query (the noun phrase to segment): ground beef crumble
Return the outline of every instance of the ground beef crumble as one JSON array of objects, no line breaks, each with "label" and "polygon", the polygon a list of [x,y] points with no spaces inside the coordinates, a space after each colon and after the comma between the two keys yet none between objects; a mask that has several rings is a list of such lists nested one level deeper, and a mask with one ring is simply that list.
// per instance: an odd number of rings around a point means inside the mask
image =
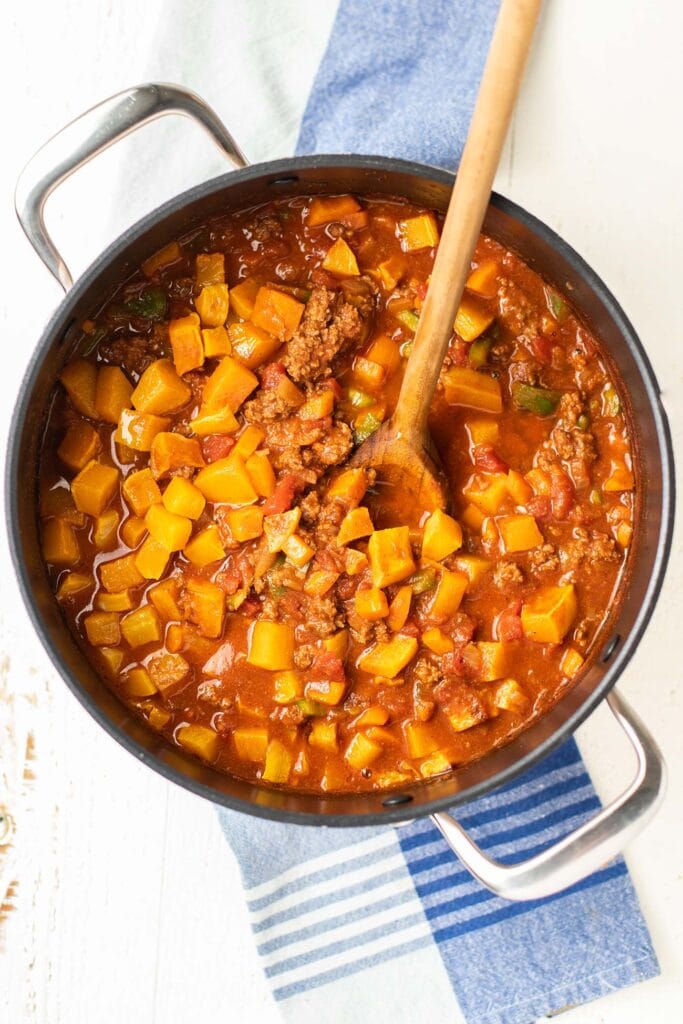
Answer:
[{"label": "ground beef crumble", "polygon": [[321,286],[313,289],[298,329],[288,343],[283,361],[291,377],[297,382],[312,382],[329,375],[335,358],[360,341],[363,331],[363,321],[358,309],[344,300],[341,294]]}]

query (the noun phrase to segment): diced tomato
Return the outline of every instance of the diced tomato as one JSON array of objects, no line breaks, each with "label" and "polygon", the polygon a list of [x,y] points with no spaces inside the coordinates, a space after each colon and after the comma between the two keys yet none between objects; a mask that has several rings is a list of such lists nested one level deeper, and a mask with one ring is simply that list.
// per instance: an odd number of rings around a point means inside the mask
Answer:
[{"label": "diced tomato", "polygon": [[477,676],[481,669],[481,656],[475,645],[469,642],[460,644],[451,652],[445,654],[441,657],[440,666],[445,675],[461,677]]},{"label": "diced tomato", "polygon": [[426,297],[428,289],[428,281],[420,281],[417,285],[415,289],[417,297],[422,301],[424,301]]},{"label": "diced tomato", "polygon": [[240,587],[241,581],[240,575],[233,569],[230,569],[219,572],[214,579],[218,587],[228,595],[234,595]]},{"label": "diced tomato", "polygon": [[471,641],[477,628],[477,623],[472,617],[463,612],[458,612],[453,618],[446,630],[453,640],[457,643],[463,643]]},{"label": "diced tomato", "polygon": [[211,463],[227,456],[235,444],[235,439],[229,435],[210,435],[202,440],[201,446],[203,455],[207,463]]},{"label": "diced tomato", "polygon": [[264,389],[269,390],[277,387],[282,377],[286,374],[286,370],[284,364],[280,362],[273,362],[263,367],[261,371],[261,385]]},{"label": "diced tomato", "polygon": [[501,459],[490,444],[482,444],[474,447],[472,453],[475,466],[485,472],[494,473],[507,473],[509,468],[507,464]]},{"label": "diced tomato", "polygon": [[543,521],[547,521],[551,516],[551,501],[549,496],[545,495],[534,495],[526,504],[527,511],[538,520]]},{"label": "diced tomato", "polygon": [[561,520],[565,519],[572,505],[574,498],[574,489],[570,479],[559,467],[553,467],[551,474],[551,504],[553,517],[557,520]]},{"label": "diced tomato", "polygon": [[538,334],[531,338],[530,343],[533,354],[539,361],[547,365],[551,365],[553,360],[553,344],[551,338],[546,335]]},{"label": "diced tomato", "polygon": [[493,625],[493,633],[494,639],[506,642],[523,639],[523,634],[520,615],[522,603],[521,600],[517,600],[502,611],[499,614],[495,619]]},{"label": "diced tomato", "polygon": [[345,682],[346,678],[343,661],[340,657],[331,652],[324,651],[318,653],[314,658],[310,671],[314,679]]},{"label": "diced tomato", "polygon": [[449,346],[448,354],[454,365],[460,367],[469,366],[469,352],[470,344],[457,337]]},{"label": "diced tomato", "polygon": [[293,474],[286,474],[276,485],[274,492],[264,503],[263,508],[264,515],[278,514],[289,510],[292,506],[295,494],[300,490],[301,482],[299,478]]}]

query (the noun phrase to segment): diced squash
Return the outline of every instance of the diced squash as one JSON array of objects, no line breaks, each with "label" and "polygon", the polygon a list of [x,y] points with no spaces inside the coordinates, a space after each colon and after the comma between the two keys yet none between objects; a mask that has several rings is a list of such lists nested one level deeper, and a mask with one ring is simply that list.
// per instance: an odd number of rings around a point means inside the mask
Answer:
[{"label": "diced squash", "polygon": [[437,750],[419,764],[418,769],[422,778],[429,778],[443,774],[450,771],[452,767],[451,762],[444,752]]},{"label": "diced squash", "polygon": [[122,487],[124,498],[136,516],[143,517],[151,505],[161,501],[161,492],[149,468],[145,468],[139,471],[131,473],[125,478]]},{"label": "diced squash", "polygon": [[165,653],[154,657],[149,661],[147,667],[152,680],[158,689],[164,693],[168,690],[176,687],[185,680],[190,671],[190,664],[179,653]]},{"label": "diced squash", "polygon": [[202,405],[196,417],[190,421],[190,428],[196,435],[203,437],[217,434],[232,433],[239,428],[239,424],[233,413],[227,406],[215,409],[207,409],[206,405]]},{"label": "diced squash", "polygon": [[439,231],[436,219],[432,213],[425,213],[399,222],[399,233],[403,250],[409,252],[436,246],[439,241]]},{"label": "diced squash", "polygon": [[458,610],[463,597],[469,585],[469,579],[465,574],[442,569],[433,597],[428,606],[427,613],[430,620],[436,623],[442,622],[454,615]]},{"label": "diced squash", "polygon": [[496,296],[498,286],[497,277],[499,269],[499,265],[496,260],[490,259],[479,264],[476,268],[471,271],[466,283],[466,288],[486,298],[492,298]]},{"label": "diced squash", "polygon": [[224,591],[214,583],[209,580],[190,577],[185,584],[189,598],[190,614],[191,620],[197,625],[202,635],[211,638],[218,638],[222,633],[226,602]]},{"label": "diced squash", "polygon": [[350,725],[355,728],[366,728],[372,726],[384,726],[389,720],[389,713],[386,708],[380,705],[372,705],[359,714]]},{"label": "diced squash", "polygon": [[496,522],[502,541],[504,551],[510,553],[530,550],[544,543],[543,535],[539,529],[534,516],[527,514],[512,514],[514,515],[501,516],[497,518]]},{"label": "diced squash", "polygon": [[337,706],[342,700],[346,691],[346,683],[336,680],[319,680],[310,682],[305,687],[304,692],[306,699],[316,701],[323,704],[331,706]]},{"label": "diced squash", "polygon": [[368,359],[384,367],[388,376],[394,373],[400,365],[401,360],[400,349],[396,342],[386,335],[381,335],[374,340],[369,349],[367,355]]},{"label": "diced squash", "polygon": [[362,733],[358,731],[352,738],[344,753],[344,757],[350,767],[355,770],[360,771],[366,768],[376,760],[382,754],[382,747]]},{"label": "diced squash", "polygon": [[507,475],[507,485],[509,493],[516,506],[524,506],[531,499],[533,492],[531,487],[522,474],[511,468]]},{"label": "diced squash", "polygon": [[527,639],[541,643],[560,643],[563,639],[575,619],[578,607],[574,584],[554,586],[546,586],[542,588],[522,605],[521,616],[522,629]]},{"label": "diced squash", "polygon": [[340,221],[345,217],[361,211],[361,207],[354,197],[349,195],[317,197],[312,199],[305,216],[305,220],[308,228],[335,221]]},{"label": "diced squash", "polygon": [[72,481],[71,490],[74,502],[78,511],[94,516],[99,515],[109,503],[118,487],[120,474],[116,468],[91,460]]},{"label": "diced squash", "polygon": [[237,755],[243,760],[260,764],[265,759],[269,736],[267,728],[256,726],[242,726],[233,730],[232,737]]},{"label": "diced squash", "polygon": [[195,280],[197,285],[202,288],[211,285],[223,283],[225,280],[225,257],[223,253],[217,252],[208,254],[197,254],[195,261]]},{"label": "diced squash", "polygon": [[489,444],[493,445],[497,443],[499,439],[499,424],[496,420],[480,418],[476,418],[469,421],[465,424],[471,441],[472,446],[476,446]]},{"label": "diced squash", "polygon": [[151,450],[154,439],[159,433],[166,430],[170,423],[170,419],[166,417],[161,417],[151,414],[139,413],[129,408],[121,412],[118,428],[115,435],[115,442],[135,451],[142,451],[147,452]]},{"label": "diced squash", "polygon": [[203,403],[207,410],[219,409],[227,405],[233,413],[237,411],[245,399],[259,384],[258,378],[245,366],[230,356],[226,356],[221,361],[210,377],[205,385],[202,397]]},{"label": "diced squash", "polygon": [[69,486],[60,481],[52,486],[41,486],[39,500],[39,509],[41,518],[46,519],[57,516],[62,517],[72,525],[76,527],[83,527],[87,521],[85,515],[76,509]]},{"label": "diced squash", "polygon": [[582,667],[584,663],[584,657],[575,648],[569,647],[565,651],[560,662],[560,671],[568,678],[574,678]]},{"label": "diced squash", "polygon": [[144,578],[138,570],[135,564],[136,555],[131,554],[106,562],[100,563],[99,568],[102,586],[109,592],[116,593],[136,586],[143,582]]},{"label": "diced squash", "polygon": [[200,568],[217,561],[222,560],[225,556],[225,551],[221,542],[219,530],[215,524],[210,524],[187,544],[183,552],[190,562]]},{"label": "diced squash", "polygon": [[157,692],[157,688],[153,682],[146,668],[139,666],[127,671],[123,679],[123,686],[127,696],[134,698],[139,698],[151,696]]},{"label": "diced squash", "polygon": [[252,314],[257,294],[261,286],[261,281],[256,277],[247,278],[235,285],[230,290],[230,307],[236,315],[245,320],[249,320]]},{"label": "diced squash", "polygon": [[291,753],[283,743],[276,739],[272,739],[269,743],[267,748],[264,768],[261,776],[261,780],[276,784],[286,783],[289,777],[293,763],[293,757]]},{"label": "diced squash", "polygon": [[255,452],[265,437],[264,431],[260,428],[252,424],[248,424],[237,439],[235,446],[232,453],[238,455],[245,461]]},{"label": "diced squash", "polygon": [[358,276],[360,272],[358,266],[355,254],[343,237],[338,237],[328,251],[322,263],[323,269],[334,275],[339,277]]},{"label": "diced squash", "polygon": [[338,545],[342,546],[350,543],[360,538],[368,536],[373,533],[374,528],[368,510],[365,506],[359,506],[351,510],[347,513],[340,526],[336,541]]},{"label": "diced squash", "polygon": [[196,477],[194,481],[195,485],[208,501],[228,503],[236,506],[250,504],[256,501],[258,496],[244,462],[239,456],[232,452],[227,458],[219,459],[205,467]]},{"label": "diced squash", "polygon": [[67,600],[91,586],[92,580],[90,576],[80,573],[74,572],[70,572],[63,576],[60,580],[56,595],[59,600]]},{"label": "diced squash", "polygon": [[281,344],[280,340],[264,329],[248,321],[231,324],[229,328],[229,339],[232,353],[248,368],[253,369],[263,364],[277,351]]},{"label": "diced squash", "polygon": [[615,533],[616,539],[619,545],[624,549],[628,547],[632,539],[633,529],[630,523],[622,522],[617,525]]},{"label": "diced squash", "polygon": [[227,521],[234,540],[240,543],[259,537],[263,532],[263,509],[258,506],[245,506],[240,508],[228,510]]},{"label": "diced squash", "polygon": [[187,543],[192,533],[192,521],[188,518],[168,511],[164,504],[154,504],[148,510],[145,517],[145,524],[151,537],[168,552],[178,551],[183,549]]},{"label": "diced squash", "polygon": [[87,638],[90,644],[97,647],[108,646],[116,646],[121,639],[120,616],[114,612],[95,611],[84,617],[83,622]]},{"label": "diced squash", "polygon": [[191,396],[191,389],[181,378],[169,359],[158,359],[147,367],[141,376],[128,404],[132,404],[138,412],[162,415],[175,413],[187,404]]},{"label": "diced squash", "polygon": [[95,402],[97,370],[94,364],[84,359],[75,359],[66,365],[61,372],[59,378],[76,410],[91,419],[97,420],[99,416]]},{"label": "diced squash", "polygon": [[328,498],[333,499],[337,498],[343,500],[351,508],[357,506],[363,498],[367,490],[368,484],[365,470],[361,468],[345,469],[331,481],[327,491]]},{"label": "diced squash", "polygon": [[338,753],[337,727],[337,723],[333,721],[328,721],[320,718],[314,720],[311,725],[311,730],[308,737],[308,741],[309,745],[315,748],[323,750],[329,753]]},{"label": "diced squash", "polygon": [[133,648],[162,640],[162,627],[156,609],[150,605],[144,605],[123,618],[121,622],[121,630],[124,638],[127,642]]},{"label": "diced squash", "polygon": [[157,580],[163,575],[171,555],[170,550],[149,535],[135,555],[135,565],[141,575],[146,579]]},{"label": "diced squash", "polygon": [[355,594],[354,603],[356,614],[369,621],[375,621],[385,617],[390,613],[386,596],[382,590],[376,587],[364,589],[358,589]]},{"label": "diced squash", "polygon": [[331,570],[318,569],[320,570],[313,569],[307,576],[303,588],[304,592],[310,595],[317,596],[322,596],[330,590],[341,574]]},{"label": "diced squash", "polygon": [[530,704],[529,699],[520,684],[514,679],[505,679],[496,686],[491,696],[491,702],[496,708],[515,712],[524,712]]},{"label": "diced squash", "polygon": [[504,503],[509,497],[507,482],[507,475],[503,473],[498,473],[483,477],[474,477],[463,489],[463,495],[485,515],[494,515],[499,512]]},{"label": "diced squash", "polygon": [[167,626],[165,640],[165,645],[168,651],[174,653],[182,652],[189,660],[203,666],[215,652],[215,642],[201,636],[198,631],[187,625],[181,625],[177,623],[172,623]]},{"label": "diced squash", "polygon": [[84,468],[87,463],[94,460],[101,448],[101,441],[98,433],[90,424],[80,421],[71,424],[57,450],[58,456],[67,467],[76,472]]},{"label": "diced squash", "polygon": [[178,729],[175,735],[178,743],[191,754],[207,762],[215,762],[219,749],[219,738],[217,733],[209,727],[193,724],[189,724]]},{"label": "diced squash", "polygon": [[369,272],[374,276],[378,277],[385,289],[390,292],[394,290],[401,279],[406,272],[408,264],[406,259],[402,254],[397,254],[378,264],[375,270]]},{"label": "diced squash", "polygon": [[249,639],[249,651],[247,659],[248,663],[258,667],[275,671],[293,669],[294,637],[294,631],[291,625],[263,620],[257,620],[252,626]]},{"label": "diced squash", "polygon": [[95,518],[92,535],[93,542],[98,549],[102,550],[110,547],[116,538],[119,522],[119,513],[113,509],[108,509]]},{"label": "diced squash", "polygon": [[262,286],[257,293],[251,318],[253,324],[266,330],[282,342],[290,339],[298,328],[305,307],[303,303],[299,302],[290,295],[271,287]]},{"label": "diced squash", "polygon": [[174,620],[179,620],[181,617],[181,611],[177,601],[178,595],[177,582],[173,579],[168,579],[159,583],[155,586],[149,589],[147,596],[159,614],[165,621]]},{"label": "diced squash", "polygon": [[423,645],[439,656],[454,650],[455,645],[453,640],[440,629],[436,626],[423,631],[421,638]]},{"label": "diced squash", "polygon": [[389,607],[387,622],[391,630],[395,632],[400,632],[408,618],[412,597],[412,587],[409,585],[404,585],[399,588]]},{"label": "diced squash", "polygon": [[410,541],[410,527],[404,526],[375,531],[370,538],[368,546],[368,552],[372,576],[373,585],[377,587],[384,587],[399,582],[412,574],[415,568]]},{"label": "diced squash", "polygon": [[417,652],[418,642],[416,638],[398,632],[389,641],[375,644],[359,658],[359,667],[367,673],[393,679],[407,666]]},{"label": "diced squash", "polygon": [[169,724],[172,718],[172,713],[153,704],[149,709],[147,716],[147,720],[151,727],[159,731]]},{"label": "diced squash", "polygon": [[612,462],[610,475],[604,483],[602,490],[608,493],[620,492],[633,490],[635,484],[633,472],[622,462]]},{"label": "diced squash", "polygon": [[152,442],[150,456],[150,467],[153,475],[157,480],[174,471],[185,467],[202,468],[205,464],[200,445],[196,439],[185,437],[181,434],[162,431],[155,436]]},{"label": "diced squash", "polygon": [[319,392],[306,400],[299,410],[298,414],[301,419],[308,420],[315,420],[325,418],[333,413],[335,401],[335,396],[331,387]]},{"label": "diced squash", "polygon": [[299,568],[303,568],[313,558],[315,551],[302,537],[295,533],[286,539],[282,546],[282,550],[290,562]]},{"label": "diced squash", "polygon": [[504,643],[497,641],[479,641],[476,646],[481,658],[481,671],[479,675],[480,681],[489,682],[502,678],[505,674],[507,667],[507,659],[508,649]]},{"label": "diced squash", "polygon": [[119,647],[105,647],[98,648],[99,660],[103,663],[105,672],[113,678],[117,678],[119,674],[123,661],[124,655]]},{"label": "diced squash", "polygon": [[[172,349],[173,361],[177,374],[181,376],[190,371],[203,365],[205,357],[200,326],[200,317],[195,313],[191,313],[184,317],[172,320],[168,323],[168,334]],[[216,326],[216,324],[205,324],[205,326]],[[227,286],[216,286],[221,287],[227,290]]]},{"label": "diced squash", "polygon": [[500,541],[500,537],[495,519],[491,517],[487,517],[484,521],[481,531],[481,537],[483,544],[492,549],[498,546]]},{"label": "diced squash", "polygon": [[144,274],[149,278],[153,277],[158,271],[178,261],[182,255],[182,250],[180,245],[177,241],[173,241],[154,254],[141,264],[141,268]]},{"label": "diced squash", "polygon": [[[382,385],[387,373],[386,368],[380,364],[362,356],[357,356],[354,361],[353,366],[354,377],[357,383],[364,389],[372,391],[376,390]],[[364,410],[365,416],[368,410]]]},{"label": "diced squash", "polygon": [[123,591],[116,593],[108,593],[101,590],[97,595],[95,602],[95,606],[98,610],[118,612],[129,611],[133,609],[133,599],[128,591]]},{"label": "diced squash", "polygon": [[195,299],[195,307],[204,327],[212,328],[224,325],[227,318],[229,307],[229,290],[226,283],[218,283],[203,287],[200,293]]},{"label": "diced squash", "polygon": [[261,497],[270,497],[274,492],[276,485],[276,480],[274,472],[268,456],[265,452],[256,452],[247,459],[245,466],[248,475],[255,491]]},{"label": "diced squash", "polygon": [[454,567],[457,571],[464,573],[468,578],[470,589],[489,571],[492,565],[491,561],[479,555],[467,554],[462,554],[457,556]]},{"label": "diced squash", "polygon": [[299,524],[301,513],[301,508],[297,506],[285,512],[264,516],[263,524],[269,551],[275,553],[281,550],[286,540],[294,534]]},{"label": "diced squash", "polygon": [[43,524],[42,531],[42,549],[45,560],[49,563],[56,566],[72,566],[80,560],[80,548],[73,526],[62,517],[56,517]]},{"label": "diced squash", "polygon": [[436,561],[440,561],[457,550],[462,546],[462,529],[459,523],[441,510],[437,508],[429,517],[425,523],[422,544],[422,557]]},{"label": "diced squash", "polygon": [[195,520],[201,516],[205,506],[205,499],[201,492],[191,481],[179,476],[174,476],[163,493],[162,503],[169,513]]},{"label": "diced squash", "polygon": [[480,532],[484,523],[486,517],[479,507],[472,503],[469,503],[462,512],[461,519],[464,525],[471,531],[476,533]]},{"label": "diced squash", "polygon": [[502,413],[503,407],[501,387],[499,381],[483,372],[479,372],[468,367],[457,367],[453,366],[444,372],[443,380],[447,404],[467,407],[491,413],[498,414]]},{"label": "diced squash", "polygon": [[423,758],[436,752],[443,744],[428,724],[420,721],[408,720],[404,726],[404,733],[409,759]]},{"label": "diced squash", "polygon": [[451,704],[448,708],[446,713],[450,724],[454,732],[459,733],[474,727],[490,717],[481,703],[478,699],[475,703],[463,703],[459,706]]},{"label": "diced squash", "polygon": [[303,684],[301,676],[297,671],[289,670],[276,674],[274,678],[274,699],[277,704],[290,704],[303,696]]},{"label": "diced squash", "polygon": [[130,548],[136,548],[147,532],[147,528],[143,519],[136,516],[129,516],[122,525],[120,533],[122,541]]},{"label": "diced squash", "polygon": [[454,324],[454,330],[465,342],[472,342],[477,338],[490,326],[494,319],[494,314],[467,295],[464,295],[457,312]]},{"label": "diced squash", "polygon": [[369,565],[368,558],[363,552],[350,548],[346,548],[344,552],[344,570],[350,576],[360,575]]},{"label": "diced squash", "polygon": [[349,638],[349,633],[347,629],[342,629],[323,640],[323,648],[327,651],[336,655],[343,660],[346,656],[348,650]]},{"label": "diced squash", "polygon": [[231,353],[232,349],[228,333],[223,325],[213,328],[206,328],[201,330],[201,335],[205,358],[209,359],[222,357]]},{"label": "diced squash", "polygon": [[96,380],[95,403],[99,418],[109,423],[117,425],[122,411],[131,405],[133,387],[119,366],[101,366],[98,371]]}]

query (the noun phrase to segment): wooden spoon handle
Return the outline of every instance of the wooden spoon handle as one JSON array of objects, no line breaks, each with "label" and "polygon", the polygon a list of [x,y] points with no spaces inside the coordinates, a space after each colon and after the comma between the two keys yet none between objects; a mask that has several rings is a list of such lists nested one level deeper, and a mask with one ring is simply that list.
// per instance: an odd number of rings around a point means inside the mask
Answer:
[{"label": "wooden spoon handle", "polygon": [[446,216],[427,295],[424,303],[393,419],[394,427],[409,434],[425,432],[428,413],[470,267],[470,262],[487,208],[492,185],[517,95],[542,0],[502,0],[469,131]]}]

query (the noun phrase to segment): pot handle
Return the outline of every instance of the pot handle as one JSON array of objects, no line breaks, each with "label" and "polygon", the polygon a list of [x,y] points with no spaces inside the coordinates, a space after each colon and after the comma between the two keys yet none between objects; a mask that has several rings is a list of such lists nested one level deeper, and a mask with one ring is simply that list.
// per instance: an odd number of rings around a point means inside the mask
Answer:
[{"label": "pot handle", "polygon": [[230,133],[212,110],[195,93],[175,85],[160,83],[148,83],[121,92],[95,106],[78,117],[47,141],[35,154],[21,172],[15,191],[15,207],[21,226],[38,255],[67,292],[74,280],[48,232],[44,220],[44,206],[50,195],[64,180],[98,154],[139,127],[164,115],[179,114],[190,117],[208,132],[218,146],[237,167],[246,167],[247,161]]},{"label": "pot handle", "polygon": [[654,740],[629,704],[613,689],[606,700],[637,754],[637,773],[626,790],[591,819],[554,845],[525,861],[513,864],[503,864],[487,856],[450,814],[442,813],[433,814],[433,820],[448,844],[464,865],[482,884],[497,895],[512,901],[536,900],[558,893],[591,874],[617,856],[653,816],[664,794],[666,779],[665,764]]}]

